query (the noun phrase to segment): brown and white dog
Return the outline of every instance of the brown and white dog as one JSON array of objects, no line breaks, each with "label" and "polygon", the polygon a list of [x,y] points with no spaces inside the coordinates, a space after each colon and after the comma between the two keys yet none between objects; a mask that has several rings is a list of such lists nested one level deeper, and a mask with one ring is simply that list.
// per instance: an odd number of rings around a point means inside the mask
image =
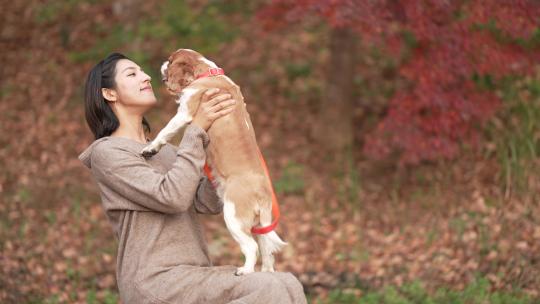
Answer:
[{"label": "brown and white dog", "polygon": [[201,75],[209,75],[208,71],[217,69],[216,64],[194,51],[187,49],[179,49],[171,55],[161,68],[164,82],[169,92],[180,97],[177,101],[179,105],[178,112],[150,144],[140,152],[145,156],[152,156],[185,125],[190,123],[199,106],[202,94],[209,88],[219,88],[221,92],[229,93],[236,101],[233,112],[215,120],[208,131],[210,143],[207,149],[207,163],[211,167],[218,195],[224,203],[224,216],[226,225],[233,237],[239,244],[245,257],[245,265],[237,269],[236,274],[240,275],[253,272],[257,259],[257,253],[259,249],[262,260],[262,271],[274,271],[274,252],[278,252],[285,244],[274,231],[258,235],[257,243],[252,237],[251,228],[257,225],[265,227],[272,223],[272,196],[271,181],[267,178],[260,158],[254,130],[239,87],[229,77],[222,75],[200,78]]}]

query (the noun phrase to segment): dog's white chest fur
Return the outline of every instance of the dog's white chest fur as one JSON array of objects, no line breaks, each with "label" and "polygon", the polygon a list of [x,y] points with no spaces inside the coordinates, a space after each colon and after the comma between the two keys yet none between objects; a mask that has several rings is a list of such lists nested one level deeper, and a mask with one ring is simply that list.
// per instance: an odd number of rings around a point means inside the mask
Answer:
[{"label": "dog's white chest fur", "polygon": [[194,94],[195,94],[199,91],[198,89],[190,88],[185,88],[181,93],[180,98],[177,99],[176,102],[179,106],[178,112],[174,119],[178,119],[182,121],[182,123],[187,123],[191,121],[192,120],[192,116],[190,115],[188,106],[188,102]]}]

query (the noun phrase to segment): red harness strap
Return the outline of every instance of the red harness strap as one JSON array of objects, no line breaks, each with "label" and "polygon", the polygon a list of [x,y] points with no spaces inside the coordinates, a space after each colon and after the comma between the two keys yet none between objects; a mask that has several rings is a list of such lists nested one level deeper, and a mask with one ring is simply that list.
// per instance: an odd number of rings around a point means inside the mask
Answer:
[{"label": "red harness strap", "polygon": [[[269,174],[267,166],[263,156],[258,148],[259,157],[261,161],[265,174],[270,182],[270,186],[272,193],[272,214],[274,218],[273,222],[269,226],[263,227],[252,227],[251,232],[254,234],[265,234],[270,232],[274,230],[277,225],[280,215],[279,208],[277,200]],[[213,176],[212,176],[210,167],[205,163],[204,169],[205,173],[210,181],[213,182],[214,180]]]},{"label": "red harness strap", "polygon": [[206,162],[203,168],[205,173],[209,180],[213,183],[214,181],[213,174],[212,176],[211,170],[207,163]]},{"label": "red harness strap", "polygon": [[252,227],[251,232],[254,234],[265,234],[269,232],[274,230],[278,222],[280,215],[279,208],[276,195],[275,194],[266,163],[264,158],[259,148],[258,150],[259,156],[264,170],[267,177],[269,181],[270,185],[269,185],[272,192],[272,214],[274,218],[273,222],[269,226],[265,227]]}]

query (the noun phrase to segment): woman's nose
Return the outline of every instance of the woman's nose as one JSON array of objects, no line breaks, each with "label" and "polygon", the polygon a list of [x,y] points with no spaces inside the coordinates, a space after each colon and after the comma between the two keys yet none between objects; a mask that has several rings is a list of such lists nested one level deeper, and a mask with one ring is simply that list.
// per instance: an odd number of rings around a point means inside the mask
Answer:
[{"label": "woman's nose", "polygon": [[143,77],[143,82],[147,81],[151,81],[151,77],[147,74],[143,72],[142,71]]}]

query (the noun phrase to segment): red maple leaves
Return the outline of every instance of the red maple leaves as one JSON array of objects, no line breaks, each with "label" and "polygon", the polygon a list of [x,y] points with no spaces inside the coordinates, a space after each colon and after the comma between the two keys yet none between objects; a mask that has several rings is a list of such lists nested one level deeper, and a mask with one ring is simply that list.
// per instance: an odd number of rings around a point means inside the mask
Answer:
[{"label": "red maple leaves", "polygon": [[440,0],[415,1],[395,0],[373,1],[331,0],[276,0],[259,11],[258,16],[268,30],[297,21],[308,15],[318,15],[332,27],[348,27],[357,30],[363,41],[383,48],[389,56],[400,56],[406,48],[410,55],[402,58],[398,67],[399,74],[409,85],[403,91],[399,91],[389,100],[387,114],[378,124],[374,131],[366,137],[365,152],[374,157],[383,158],[393,151],[400,151],[400,163],[417,163],[421,161],[456,157],[464,143],[475,147],[480,137],[479,126],[492,116],[501,102],[494,93],[492,85],[498,79],[506,75],[526,75],[540,59],[540,2],[531,0],[513,0],[448,1]]}]

